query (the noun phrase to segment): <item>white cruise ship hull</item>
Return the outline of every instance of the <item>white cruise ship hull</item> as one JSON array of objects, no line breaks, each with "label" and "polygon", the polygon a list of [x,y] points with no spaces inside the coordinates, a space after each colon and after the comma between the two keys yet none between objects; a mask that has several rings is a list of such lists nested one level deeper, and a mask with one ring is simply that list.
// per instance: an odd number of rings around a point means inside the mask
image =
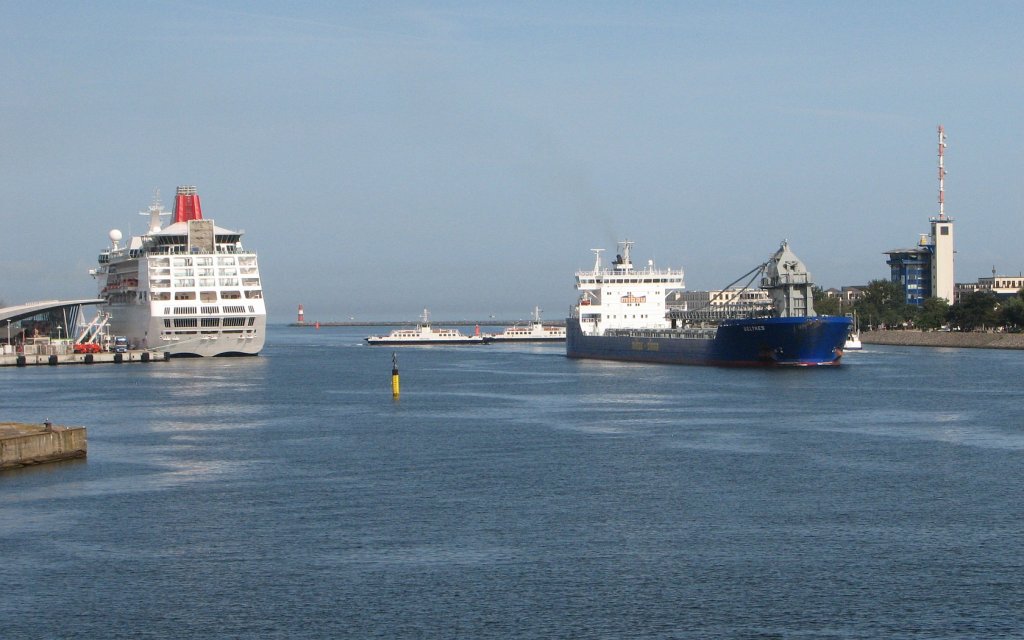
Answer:
[{"label": "white cruise ship hull", "polygon": [[192,324],[189,315],[162,314],[166,303],[158,302],[143,304],[109,304],[103,309],[110,314],[110,334],[127,337],[131,348],[146,349],[176,356],[206,357],[258,355],[265,345],[266,317],[261,299],[258,305],[252,305],[253,311],[250,315],[229,316],[209,314],[195,318],[199,325],[205,317],[209,323],[216,321],[221,324],[229,317],[245,318],[245,326],[237,329],[174,328],[174,324]]}]

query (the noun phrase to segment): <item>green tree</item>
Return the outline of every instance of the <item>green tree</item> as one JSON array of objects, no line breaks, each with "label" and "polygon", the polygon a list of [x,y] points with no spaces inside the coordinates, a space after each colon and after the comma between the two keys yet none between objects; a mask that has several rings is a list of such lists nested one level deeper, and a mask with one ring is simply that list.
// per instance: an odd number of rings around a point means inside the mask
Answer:
[{"label": "green tree", "polygon": [[841,308],[841,299],[837,297],[830,297],[825,294],[824,290],[819,287],[813,287],[812,291],[814,308],[819,315],[839,315],[842,313]]},{"label": "green tree", "polygon": [[913,319],[916,314],[914,309],[905,303],[905,294],[899,284],[886,280],[873,280],[867,284],[862,297],[854,303],[854,309],[858,315],[861,326],[865,326],[872,330],[884,326],[896,326]]},{"label": "green tree", "polygon": [[1018,295],[1002,302],[998,312],[998,320],[1000,324],[1010,331],[1020,331],[1024,326],[1024,300],[1019,293]]},{"label": "green tree", "polygon": [[943,298],[932,297],[924,300],[923,305],[916,322],[917,326],[923,329],[936,329],[948,323],[950,316],[950,304]]},{"label": "green tree", "polygon": [[962,297],[959,302],[951,307],[950,312],[951,321],[962,330],[969,331],[994,326],[999,322],[998,313],[999,299],[996,294],[988,290],[981,290],[972,292]]}]

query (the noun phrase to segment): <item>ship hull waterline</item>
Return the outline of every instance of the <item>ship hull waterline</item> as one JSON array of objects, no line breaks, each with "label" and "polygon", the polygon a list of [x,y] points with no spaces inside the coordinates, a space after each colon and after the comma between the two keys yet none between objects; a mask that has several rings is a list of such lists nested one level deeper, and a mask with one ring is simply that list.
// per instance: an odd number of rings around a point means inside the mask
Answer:
[{"label": "ship hull waterline", "polygon": [[655,337],[651,335],[585,335],[576,317],[567,319],[566,355],[571,358],[728,367],[814,367],[839,365],[850,324],[847,318],[819,316],[815,317],[735,319],[725,321],[720,325],[714,338]]}]

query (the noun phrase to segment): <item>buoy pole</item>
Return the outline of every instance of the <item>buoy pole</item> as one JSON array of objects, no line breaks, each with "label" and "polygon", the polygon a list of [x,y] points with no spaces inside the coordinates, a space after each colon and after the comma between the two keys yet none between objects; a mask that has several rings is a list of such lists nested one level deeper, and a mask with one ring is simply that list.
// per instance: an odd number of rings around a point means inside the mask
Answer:
[{"label": "buoy pole", "polygon": [[397,354],[393,352],[392,357],[393,364],[392,373],[392,386],[393,398],[398,399],[400,394],[400,381],[397,360]]}]

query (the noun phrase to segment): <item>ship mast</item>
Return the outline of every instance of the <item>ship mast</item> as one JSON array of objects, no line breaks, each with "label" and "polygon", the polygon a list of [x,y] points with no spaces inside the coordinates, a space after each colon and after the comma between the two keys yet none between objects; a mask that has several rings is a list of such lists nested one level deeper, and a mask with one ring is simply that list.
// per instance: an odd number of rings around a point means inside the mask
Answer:
[{"label": "ship mast", "polygon": [[140,215],[149,216],[149,225],[148,234],[153,234],[160,231],[162,224],[160,220],[161,216],[169,216],[170,212],[164,211],[160,198],[160,193],[159,188],[154,190],[154,197],[147,211],[140,212]]}]

